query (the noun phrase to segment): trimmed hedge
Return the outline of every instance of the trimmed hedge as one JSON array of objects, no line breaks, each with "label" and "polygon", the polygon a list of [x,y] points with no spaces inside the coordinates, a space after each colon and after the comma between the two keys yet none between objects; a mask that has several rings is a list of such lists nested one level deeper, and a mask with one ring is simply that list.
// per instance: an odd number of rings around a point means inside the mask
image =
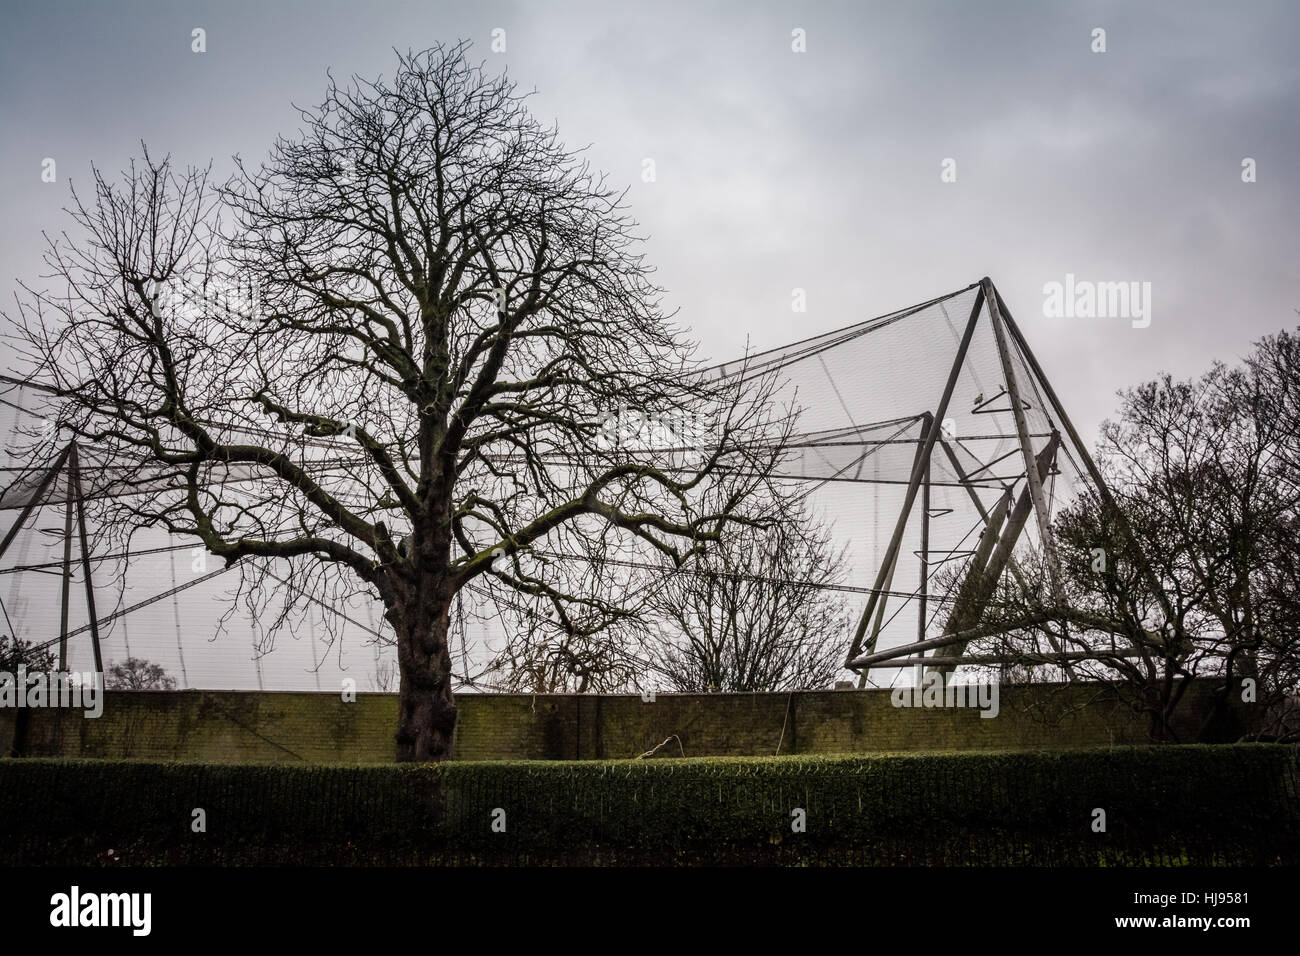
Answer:
[{"label": "trimmed hedge", "polygon": [[[159,863],[548,864],[798,863],[805,864],[1294,864],[1300,862],[1300,802],[1295,747],[1249,744],[1041,752],[976,752],[827,757],[719,758],[597,762],[450,763],[443,765],[279,766],[31,759],[0,760],[0,862],[11,864]],[[206,811],[206,833],[191,832],[194,807]],[[1094,808],[1106,812],[1106,832],[1093,832]],[[795,808],[805,810],[806,832],[792,831]],[[505,832],[493,831],[495,809],[504,810]]]}]

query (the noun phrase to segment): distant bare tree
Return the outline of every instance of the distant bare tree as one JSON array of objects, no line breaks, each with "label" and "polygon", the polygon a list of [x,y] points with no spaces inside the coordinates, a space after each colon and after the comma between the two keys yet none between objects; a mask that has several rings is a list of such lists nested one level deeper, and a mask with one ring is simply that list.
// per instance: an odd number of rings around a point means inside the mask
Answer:
[{"label": "distant bare tree", "polygon": [[780,518],[763,527],[738,527],[730,530],[716,547],[672,575],[649,598],[661,622],[658,641],[649,650],[657,669],[674,689],[682,691],[770,691],[829,687],[842,668],[843,636],[849,626],[847,602],[828,586],[844,583],[844,550],[835,551],[829,529],[811,516],[801,498],[784,498],[776,500]]},{"label": "distant bare tree", "polygon": [[123,662],[111,663],[105,678],[106,689],[125,690],[176,690],[176,680],[169,676],[161,665],[139,658],[129,657]]},{"label": "distant bare tree", "polygon": [[493,661],[491,671],[501,675],[496,684],[503,690],[526,693],[609,693],[625,689],[635,681],[638,669],[625,653],[625,628],[607,627],[594,633],[584,633],[578,625],[564,626],[554,620],[523,613],[512,614],[509,641]]},{"label": "distant bare tree", "polygon": [[[395,633],[401,682],[395,754],[400,761],[451,757],[455,718],[448,627],[455,595],[472,583],[495,595],[522,594],[548,605],[562,627],[578,627],[587,613],[617,614],[606,597],[568,591],[535,549],[581,554],[586,547],[648,549],[674,563],[691,559],[733,524],[752,521],[746,502],[772,469],[783,428],[752,381],[702,379],[679,330],[663,312],[621,197],[531,117],[512,83],[468,63],[461,44],[399,57],[393,79],[331,84],[321,106],[301,111],[301,131],[277,141],[267,161],[214,190],[204,170],[181,171],[148,155],[115,186],[96,171],[91,199],[74,198],[71,214],[80,233],[53,239],[47,256],[57,287],[29,292],[12,321],[36,382],[57,390],[61,441],[73,436],[114,468],[116,495],[94,498],[94,518],[127,542],[135,528],[157,528],[197,538],[212,554],[241,567],[241,598],[275,629],[309,596],[337,604],[359,590],[377,596]],[[708,436],[706,455],[688,464],[675,452],[611,447],[600,441],[601,414],[619,406],[690,413]]]},{"label": "distant bare tree", "polygon": [[640,567],[635,560],[621,560],[599,541],[591,541],[582,551],[580,560],[560,560],[556,553],[534,554],[535,560],[553,565],[551,575],[564,582],[564,589],[596,598],[561,620],[548,601],[523,593],[498,608],[507,624],[506,642],[489,666],[492,683],[506,690],[531,693],[590,692],[617,692],[634,686],[645,670],[638,656],[645,642],[645,596],[664,575],[657,566]]}]

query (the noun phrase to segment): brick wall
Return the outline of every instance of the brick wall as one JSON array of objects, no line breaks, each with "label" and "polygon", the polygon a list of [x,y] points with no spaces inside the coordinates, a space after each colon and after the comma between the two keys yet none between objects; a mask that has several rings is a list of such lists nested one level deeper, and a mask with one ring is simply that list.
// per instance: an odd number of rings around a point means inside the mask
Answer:
[{"label": "brick wall", "polygon": [[[655,756],[752,755],[982,749],[1056,749],[1146,742],[1147,724],[1104,687],[1073,685],[1013,685],[1000,688],[1000,715],[991,719],[970,708],[895,708],[888,690],[728,694],[659,694],[652,703],[633,695],[459,695],[456,756],[463,760],[632,758],[662,745]],[[358,694],[355,702],[345,702],[336,694],[300,692],[107,692],[103,716],[86,720],[78,710],[24,710],[21,748],[23,755],[271,763],[296,762],[331,763],[387,762],[392,758],[397,707],[395,694]],[[1184,740],[1194,740],[1213,685],[1207,681],[1192,685],[1175,721]],[[0,710],[0,753],[8,753],[14,734],[16,710]]]}]

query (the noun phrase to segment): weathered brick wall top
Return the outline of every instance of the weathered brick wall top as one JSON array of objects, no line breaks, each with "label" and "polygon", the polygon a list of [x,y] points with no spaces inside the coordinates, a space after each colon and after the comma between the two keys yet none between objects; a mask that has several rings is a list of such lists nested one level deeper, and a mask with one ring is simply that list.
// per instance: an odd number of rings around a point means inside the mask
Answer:
[{"label": "weathered brick wall top", "polygon": [[[465,760],[633,758],[653,750],[656,757],[988,749],[1049,749],[1146,743],[1148,723],[1106,688],[1093,685],[1038,684],[1000,687],[998,716],[986,719],[973,707],[896,708],[888,690],[852,690],[733,694],[658,694],[652,702],[635,695],[459,695],[455,757]],[[19,751],[24,755],[241,762],[365,763],[392,760],[397,710],[396,694],[358,694],[352,703],[335,694],[300,692],[107,692],[102,717],[88,720],[77,710],[28,710],[16,725],[17,710],[0,710],[0,753],[9,753],[17,729]],[[1183,700],[1176,723],[1181,739],[1195,740],[1214,685],[1207,681],[1195,683]]]}]

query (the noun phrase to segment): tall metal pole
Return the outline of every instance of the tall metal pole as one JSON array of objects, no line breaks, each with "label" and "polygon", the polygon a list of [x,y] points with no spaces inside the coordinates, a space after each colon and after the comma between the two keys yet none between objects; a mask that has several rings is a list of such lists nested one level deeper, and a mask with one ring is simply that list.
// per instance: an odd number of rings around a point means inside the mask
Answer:
[{"label": "tall metal pole", "polygon": [[[874,649],[879,634],[883,627],[889,594],[892,589],[902,547],[893,547],[888,556],[890,561],[888,573],[885,578],[883,589],[871,596],[876,599],[875,610],[875,620],[867,643],[868,647]],[[933,417],[927,412],[922,417],[922,439],[924,439],[927,429],[933,425]],[[921,461],[922,447],[918,445],[914,457],[914,466]],[[863,671],[859,681],[859,689],[866,687],[867,674]]]},{"label": "tall metal pole", "polygon": [[67,651],[70,596],[72,573],[71,560],[73,529],[74,498],[70,474],[67,481],[64,546],[62,575],[59,659],[58,671],[67,672]]},{"label": "tall metal pole", "polygon": [[[922,517],[919,562],[920,566],[919,599],[917,630],[917,641],[924,640],[926,635],[926,622],[928,599],[928,584],[929,564],[928,560],[931,498],[931,464],[927,456],[922,489]],[[926,435],[933,428],[934,420],[928,418],[925,424]]]},{"label": "tall metal pole", "polygon": [[81,557],[94,661],[95,672],[100,675],[104,674],[97,614],[95,602],[85,516],[83,491],[80,477],[79,458],[76,444],[72,442],[70,446],[69,467],[71,480],[75,495]]},{"label": "tall metal pole", "polygon": [[184,659],[181,627],[178,604],[176,596],[178,589],[176,585],[175,552],[170,550],[169,555],[170,571],[172,590],[171,600],[173,605],[174,624],[177,636],[178,652],[179,661],[182,673],[182,689],[188,689],[188,678]]}]

